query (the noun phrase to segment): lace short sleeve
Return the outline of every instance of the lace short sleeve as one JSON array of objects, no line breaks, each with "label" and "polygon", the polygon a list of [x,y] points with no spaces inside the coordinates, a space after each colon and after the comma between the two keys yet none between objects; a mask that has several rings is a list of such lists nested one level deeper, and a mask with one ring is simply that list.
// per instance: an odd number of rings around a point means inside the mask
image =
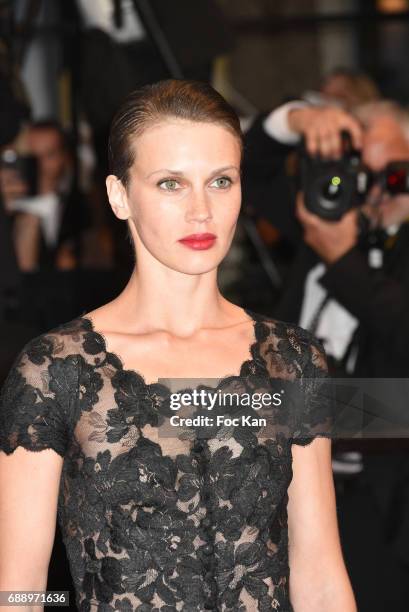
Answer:
[{"label": "lace short sleeve", "polygon": [[18,445],[32,451],[40,451],[51,447],[61,456],[65,456],[68,440],[68,419],[69,407],[77,384],[75,356],[58,357],[58,340],[54,337],[44,334],[28,342],[19,353],[9,371],[0,391],[0,449],[10,455]]},{"label": "lace short sleeve", "polygon": [[327,356],[322,341],[309,332],[302,330],[305,341],[305,348],[303,374],[300,380],[301,388],[301,400],[299,404],[295,421],[295,428],[291,442],[300,445],[308,445],[315,437],[324,437],[331,438],[333,434],[334,422],[334,405],[328,370]]}]

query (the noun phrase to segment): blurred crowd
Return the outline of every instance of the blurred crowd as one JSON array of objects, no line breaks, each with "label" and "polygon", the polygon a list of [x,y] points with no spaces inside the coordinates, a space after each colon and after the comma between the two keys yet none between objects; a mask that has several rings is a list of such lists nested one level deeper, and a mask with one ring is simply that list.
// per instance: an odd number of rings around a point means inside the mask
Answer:
[{"label": "blurred crowd", "polygon": [[[214,59],[231,49],[233,33],[216,3],[201,1],[194,4],[180,0],[177,13],[168,2],[158,4],[155,14],[132,0],[112,1],[75,0],[58,4],[61,19],[73,28],[64,54],[71,59],[72,92],[68,90],[60,105],[71,108],[71,121],[60,122],[57,117],[35,113],[20,68],[19,57],[30,56],[31,29],[40,11],[53,8],[48,4],[40,2],[0,3],[0,77],[0,150],[1,233],[7,272],[2,279],[0,289],[0,311],[8,320],[23,321],[40,332],[111,299],[125,285],[134,264],[132,248],[124,225],[111,213],[106,194],[105,178],[109,171],[107,145],[110,122],[122,99],[131,91],[147,83],[174,76],[204,80],[211,80]],[[46,68],[41,64],[53,58],[37,58],[33,50],[32,69],[43,75]],[[183,42],[183,33],[188,28],[194,40],[188,49]],[[42,86],[35,83],[29,86],[37,91]]]},{"label": "blurred crowd", "polygon": [[[243,218],[255,226],[264,254],[277,271],[278,284],[272,288],[268,314],[309,329],[323,341],[333,377],[408,378],[409,372],[409,169],[409,112],[396,101],[384,99],[375,82],[366,74],[340,67],[326,76],[318,90],[304,91],[276,107],[242,119],[245,133],[245,154],[243,164]],[[82,112],[76,133],[71,133],[52,117],[33,120],[27,103],[7,75],[1,76],[0,227],[4,270],[0,285],[2,319],[7,325],[25,323],[43,331],[113,297],[127,279],[134,263],[131,246],[126,236],[125,226],[109,213],[105,190],[107,136],[111,115],[123,95],[139,85],[171,76],[157,49],[144,34],[143,25],[134,18],[120,38],[120,17],[108,27],[88,2],[77,2],[84,21]],[[333,467],[336,478],[341,535],[347,563],[360,611],[406,611],[409,598],[407,571],[409,563],[409,464],[406,440],[341,441],[334,444]],[[220,42],[183,66],[184,77],[211,80],[213,57],[230,46],[228,36],[220,35]],[[3,374],[23,340],[11,333],[1,363]],[[117,88],[112,88],[112,78],[120,65]],[[369,180],[366,188],[360,191],[359,176]]]}]

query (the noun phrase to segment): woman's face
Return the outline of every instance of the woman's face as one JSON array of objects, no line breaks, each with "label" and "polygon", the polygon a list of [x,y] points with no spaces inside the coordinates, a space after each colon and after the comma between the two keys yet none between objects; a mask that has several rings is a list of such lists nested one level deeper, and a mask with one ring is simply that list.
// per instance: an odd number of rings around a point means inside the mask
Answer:
[{"label": "woman's face", "polygon": [[[151,127],[135,138],[136,156],[129,173],[130,181],[126,194],[120,182],[108,176],[107,185],[111,204],[116,215],[128,219],[135,244],[138,264],[146,258],[153,258],[167,267],[180,272],[191,274],[205,273],[218,266],[228,251],[234,235],[241,204],[240,163],[240,147],[237,138],[225,128],[215,124],[169,119]],[[180,242],[191,234],[215,234],[215,240],[207,242]],[[116,206],[119,188],[122,193],[124,206],[120,211]]]}]

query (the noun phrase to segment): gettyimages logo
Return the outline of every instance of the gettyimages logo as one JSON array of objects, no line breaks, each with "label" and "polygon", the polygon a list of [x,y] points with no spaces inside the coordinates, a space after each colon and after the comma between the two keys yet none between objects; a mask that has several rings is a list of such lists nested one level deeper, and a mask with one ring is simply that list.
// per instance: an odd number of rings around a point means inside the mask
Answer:
[{"label": "gettyimages logo", "polygon": [[220,389],[216,391],[212,391],[203,388],[201,389],[194,389],[184,392],[172,393],[170,396],[170,408],[173,410],[178,410],[183,406],[200,406],[206,410],[213,410],[215,406],[249,406],[255,410],[259,410],[264,406],[280,406],[282,402],[281,393],[277,392],[272,394],[267,392],[261,393],[241,393],[225,391]]},{"label": "gettyimages logo", "polygon": [[232,428],[248,428],[259,437],[272,438],[282,435],[294,438],[322,435],[336,439],[375,438],[409,438],[409,378],[332,378],[328,377],[300,378],[294,380],[262,379],[251,384],[233,377],[227,384],[218,384],[221,379],[161,379],[169,392],[159,411],[161,416],[158,430],[160,436],[180,436],[180,428],[208,437],[227,435],[227,431],[232,432]]},{"label": "gettyimages logo", "polygon": [[162,414],[162,420],[158,428],[159,436],[180,436],[198,435],[209,438],[231,434],[234,428],[250,428],[254,434],[267,428],[272,416],[281,409],[284,401],[285,391],[280,381],[275,386],[267,377],[263,378],[253,379],[251,386],[243,378],[233,377],[229,379],[160,379],[158,382],[163,384],[170,392],[163,407]]}]

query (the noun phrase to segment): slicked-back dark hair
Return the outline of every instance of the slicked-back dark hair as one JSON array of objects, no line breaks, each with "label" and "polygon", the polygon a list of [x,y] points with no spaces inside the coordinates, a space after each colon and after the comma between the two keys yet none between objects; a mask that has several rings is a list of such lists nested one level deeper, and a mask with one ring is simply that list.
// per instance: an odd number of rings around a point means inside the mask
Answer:
[{"label": "slicked-back dark hair", "polygon": [[110,172],[118,177],[127,189],[129,182],[129,171],[135,159],[136,148],[131,141],[146,129],[168,118],[177,118],[193,121],[217,124],[226,128],[238,139],[241,151],[243,153],[243,136],[239,119],[233,107],[209,84],[203,81],[179,79],[166,79],[142,87],[130,93],[126,98],[116,113],[111,123],[108,147],[108,156]]}]

